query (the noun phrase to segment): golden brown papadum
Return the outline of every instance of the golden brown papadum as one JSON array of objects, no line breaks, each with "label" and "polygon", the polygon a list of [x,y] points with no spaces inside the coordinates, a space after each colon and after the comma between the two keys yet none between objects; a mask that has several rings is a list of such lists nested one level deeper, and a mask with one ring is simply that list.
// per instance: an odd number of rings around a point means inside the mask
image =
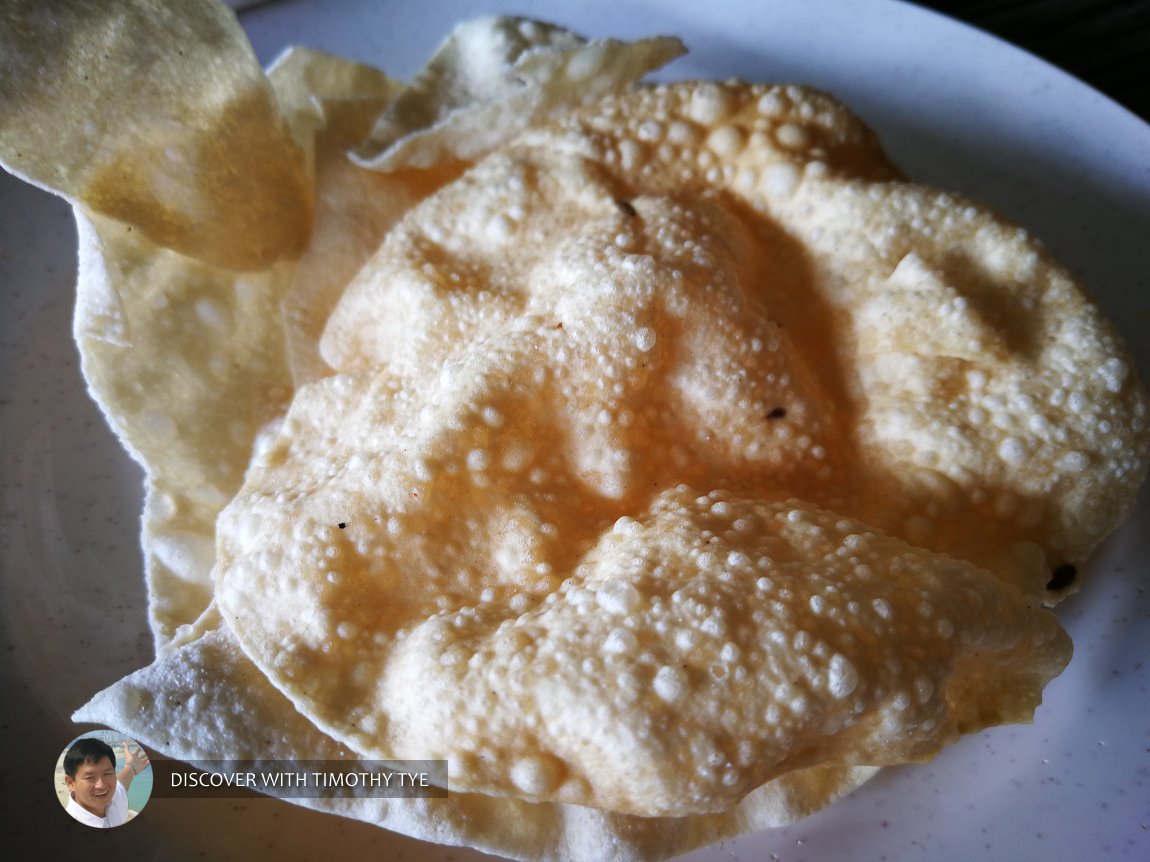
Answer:
[{"label": "golden brown papadum", "polygon": [[132,226],[152,241],[212,265],[242,270],[260,270],[279,260],[296,258],[306,245],[311,221],[311,188],[304,173],[304,153],[289,133],[267,80],[232,12],[214,0],[186,0],[177,5],[161,0],[72,0],[46,3],[35,0],[7,0],[0,12],[0,147],[7,169],[94,211]]},{"label": "golden brown papadum", "polygon": [[[215,518],[238,488],[261,427],[283,413],[294,385],[328,373],[316,349],[320,330],[342,287],[404,210],[457,173],[458,168],[372,173],[351,164],[345,153],[375,127],[383,128],[382,111],[408,87],[370,67],[302,48],[284,53],[265,78],[231,12],[212,3],[187,4],[151,15],[148,3],[95,4],[78,2],[47,7],[18,3],[6,8],[2,36],[13,75],[3,80],[5,98],[30,100],[27,112],[10,114],[0,132],[0,156],[6,166],[75,201],[80,245],[80,272],[74,329],[91,392],[125,445],[148,472],[143,538],[151,626],[158,651],[186,639],[211,600]],[[212,147],[201,147],[190,130],[185,145],[196,152],[195,175],[297,171],[304,180],[302,203],[283,202],[283,183],[261,183],[262,194],[246,188],[241,210],[216,200],[228,214],[209,213],[222,237],[190,227],[199,243],[251,244],[256,251],[264,241],[251,225],[260,217],[292,223],[302,217],[313,238],[300,256],[287,241],[275,241],[280,253],[299,259],[244,273],[233,269],[234,260],[173,243],[150,222],[152,212],[182,206],[176,185],[156,183],[153,204],[109,217],[73,174],[57,175],[73,152],[88,153],[92,134],[105,150],[128,145],[115,136],[63,125],[63,116],[33,110],[36,81],[23,82],[52,38],[67,44],[68,75],[88,78],[72,106],[96,101],[104,124],[132,130],[160,124],[165,113],[198,118],[192,127],[212,137]],[[473,51],[488,50],[492,67],[501,63],[501,31],[518,28],[517,18],[471,26]],[[21,158],[32,139],[54,127],[75,135],[54,141],[55,157],[27,165]],[[140,16],[147,17],[154,50],[127,63]],[[162,110],[126,83],[134,72],[152,78]],[[171,83],[197,79],[202,65],[221,69],[210,92]],[[271,112],[237,112],[258,130],[229,121],[235,103],[268,102]],[[278,148],[259,145],[260,134],[283,138]],[[102,51],[122,60],[114,73],[105,67]],[[265,232],[283,234],[295,228],[272,225]],[[242,158],[261,162],[260,171],[249,170]],[[480,111],[482,106],[459,100],[462,107]],[[141,166],[153,158],[139,151]]]},{"label": "golden brown papadum", "polygon": [[[387,237],[332,313],[320,349],[338,374],[299,390],[277,441],[253,464],[245,487],[219,521],[218,602],[245,650],[305,715],[352,748],[382,758],[409,752],[451,759],[454,788],[666,817],[721,810],[794,766],[891,763],[923,758],[964,730],[1030,716],[1042,687],[1069,659],[1069,642],[1038,604],[1052,568],[1097,541],[1097,528],[1071,531],[1050,514],[1091,492],[1065,450],[1101,465],[1110,442],[1096,433],[1098,417],[1050,406],[1061,442],[1015,431],[1056,386],[1105,391],[1120,347],[1060,269],[990,213],[896,177],[866,130],[831,100],[796,89],[682,84],[629,93],[522,136],[416,207]],[[952,337],[984,340],[956,369],[950,340],[908,342],[890,293],[903,281],[945,312]],[[963,294],[1008,314],[1024,293],[1041,348],[1011,351]],[[1134,453],[1144,447],[1144,398],[1131,380],[1119,380],[1102,410]],[[1038,472],[1054,488],[1037,520],[987,516],[997,498],[1027,495]],[[964,281],[932,274],[930,260],[939,256],[983,266]],[[1121,484],[1100,470],[1089,505],[1098,513]],[[897,395],[940,379],[949,386],[947,400]],[[991,410],[989,392],[1013,393],[984,424],[965,421],[973,409]],[[1016,433],[1026,461],[992,456]],[[1072,379],[1048,357],[1069,351],[1080,370]],[[1001,281],[991,283],[985,246],[1000,254]],[[1078,333],[1071,343],[1058,330],[1070,316]]]},{"label": "golden brown papadum", "polygon": [[[1147,467],[1147,401],[1121,343],[1061,267],[1027,233],[967,201],[902,180],[861,122],[831,99],[801,88],[700,84],[620,90],[682,50],[677,40],[589,41],[542,22],[487,18],[460,27],[409,86],[365,66],[304,49],[287,53],[263,76],[231,14],[212,4],[8,4],[0,31],[3,164],[75,202],[81,245],[76,331],[92,393],[148,476],[143,536],[158,661],[103,692],[79,712],[179,758],[451,757],[450,800],[309,800],[306,804],[438,842],[467,844],[522,859],[654,859],[805,815],[856,787],[880,765],[927,758],[960,733],[1030,717],[1045,684],[1069,660],[1069,641],[1043,604],[1052,569],[1082,561],[1123,516]],[[191,188],[174,165],[195,165],[204,187]],[[68,97],[46,107],[47,87]]]},{"label": "golden brown papadum", "polygon": [[[300,150],[309,154],[308,173],[324,179],[326,191],[317,195],[313,242],[295,264],[281,263],[260,272],[236,272],[158,246],[129,225],[76,206],[81,261],[74,329],[90,389],[126,446],[149,471],[142,538],[149,586],[149,616],[158,649],[163,650],[191,635],[193,624],[211,603],[215,517],[239,487],[260,429],[283,413],[309,352],[304,313],[323,306],[332,279],[354,269],[378,242],[408,187],[403,177],[382,177],[354,168],[342,153],[361,137],[390,93],[399,89],[374,70],[313,52],[287,54],[268,75],[280,109],[300,136]],[[332,190],[349,186],[361,195],[374,192],[374,208],[355,207],[349,193],[342,213],[331,205]],[[357,230],[338,232],[340,243],[328,241],[335,228],[357,215]]]}]

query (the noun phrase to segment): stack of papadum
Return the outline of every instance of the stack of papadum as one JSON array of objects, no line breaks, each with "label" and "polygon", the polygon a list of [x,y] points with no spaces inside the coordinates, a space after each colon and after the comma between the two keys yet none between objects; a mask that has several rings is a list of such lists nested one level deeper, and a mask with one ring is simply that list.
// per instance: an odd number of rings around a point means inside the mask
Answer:
[{"label": "stack of papadum", "polygon": [[509,17],[461,24],[411,84],[333,56],[296,48],[263,73],[232,14],[213,2],[36,3],[7,2],[0,28],[0,153],[7,168],[70,199],[79,225],[80,265],[75,332],[92,394],[148,476],[143,538],[156,661],[94,697],[75,718],[110,725],[177,759],[447,758],[449,799],[301,799],[301,803],[424,838],[529,859],[655,859],[806,815],[862,783],[882,765],[927,759],[963,732],[1031,718],[1045,684],[1067,665],[1072,645],[1047,606],[1073,587],[1075,569],[1124,517],[1148,464],[1147,398],[1115,333],[1036,239],[972,202],[904,180],[868,129],[830,97],[794,86],[635,82],[682,52],[678,40],[588,41],[555,26]]}]

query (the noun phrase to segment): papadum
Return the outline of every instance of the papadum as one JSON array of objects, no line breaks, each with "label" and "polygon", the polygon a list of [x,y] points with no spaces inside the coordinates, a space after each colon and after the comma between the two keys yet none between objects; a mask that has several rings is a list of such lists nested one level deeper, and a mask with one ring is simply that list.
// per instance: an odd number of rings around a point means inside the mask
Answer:
[{"label": "papadum", "polygon": [[[728,836],[794,821],[857,787],[883,765],[927,759],[958,736],[993,724],[1030,720],[1044,687],[1070,660],[1071,646],[1049,606],[1077,584],[1071,574],[1124,518],[1145,473],[1150,445],[1146,398],[1124,346],[1066,271],[1026,231],[967,200],[902,178],[871,131],[829,96],[799,87],[697,82],[653,86],[634,83],[683,50],[677,39],[588,40],[550,24],[505,17],[464,24],[408,85],[366,65],[298,48],[261,74],[231,13],[201,2],[149,18],[154,3],[72,4],[58,17],[21,2],[5,9],[5,101],[18,107],[0,125],[0,155],[7,166],[71,199],[82,240],[76,333],[92,393],[148,477],[143,536],[157,660],[83,706],[76,720],[110,723],[167,755],[188,759],[448,758],[449,799],[307,800],[302,803],[420,837],[528,859],[661,859]],[[71,93],[64,113],[41,113],[45,87],[27,77],[28,58],[57,74],[46,85]],[[201,160],[206,186],[189,190],[159,168],[165,159]],[[222,71],[211,87],[166,87],[204,61]],[[130,36],[142,16],[155,48],[143,61]],[[154,84],[143,101],[121,83],[143,69]],[[75,128],[88,102],[104,113],[98,126]],[[197,132],[181,139],[179,117],[198,117]],[[220,174],[242,174],[242,185],[220,191]]]},{"label": "papadum", "polygon": [[[1067,278],[1034,244],[981,209],[898,179],[865,129],[827,98],[794,89],[683,83],[619,96],[516,139],[410,211],[350,285],[329,319],[320,350],[337,373],[298,392],[277,440],[252,464],[246,484],[218,522],[217,602],[246,652],[307,717],[352,748],[381,758],[412,750],[451,760],[453,787],[470,792],[578,804],[652,817],[725,811],[753,789],[799,765],[872,765],[924,758],[965,730],[1030,716],[1043,685],[1069,660],[1069,642],[1041,603],[1052,567],[1098,540],[1067,532],[1054,513],[1090,490],[1064,462],[1066,447],[1099,464],[1107,451],[1088,416],[1053,414],[1066,442],[1020,438],[1028,459],[996,458],[1026,399],[1049,401],[1043,387],[1105,388],[1097,372],[1122,351]],[[991,242],[1003,256],[1029,257],[1030,283],[921,276],[910,290],[1009,307],[1027,293],[1033,322],[1055,332],[1036,352],[1012,351],[971,302],[952,301],[950,330],[977,332],[990,346],[961,360],[947,339],[906,341],[902,317],[890,312],[893,274],[935,259],[980,261]],[[1038,519],[987,517],[988,495],[1026,497],[1040,467],[1051,486]],[[1134,386],[1102,407],[1136,452],[1145,439],[1143,396]],[[989,404],[985,389],[1015,392],[985,424],[946,421]],[[1078,379],[1045,369],[1048,351],[1077,351]],[[1102,480],[1089,506],[1097,512],[1122,483]],[[1079,338],[1057,336],[1071,304]],[[945,403],[920,391],[942,380],[949,388]],[[825,153],[824,168],[805,174],[815,147]],[[780,189],[773,178],[790,168],[794,183]],[[894,410],[915,414],[913,421],[889,424]],[[798,126],[802,105],[820,119]]]}]

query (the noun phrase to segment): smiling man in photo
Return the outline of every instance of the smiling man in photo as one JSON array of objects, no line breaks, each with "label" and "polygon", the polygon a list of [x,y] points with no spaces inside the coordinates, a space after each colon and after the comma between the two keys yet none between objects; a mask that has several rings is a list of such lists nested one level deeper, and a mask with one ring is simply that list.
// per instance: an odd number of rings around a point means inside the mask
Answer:
[{"label": "smiling man in photo", "polygon": [[65,810],[82,824],[98,828],[107,828],[121,825],[129,820],[129,812],[127,791],[136,775],[148,766],[148,756],[141,750],[134,752],[128,744],[124,744],[125,765],[117,774],[115,753],[110,745],[96,738],[82,738],[75,742],[64,757],[65,780],[70,797]]}]

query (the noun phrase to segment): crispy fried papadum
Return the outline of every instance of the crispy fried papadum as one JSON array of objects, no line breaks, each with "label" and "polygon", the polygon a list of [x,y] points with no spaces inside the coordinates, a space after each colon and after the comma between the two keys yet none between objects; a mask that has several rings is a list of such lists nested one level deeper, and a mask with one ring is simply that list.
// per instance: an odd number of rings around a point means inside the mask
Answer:
[{"label": "crispy fried papadum", "polygon": [[1055,572],[1082,562],[1127,513],[1150,458],[1147,399],[1123,345],[1064,269],[1025,231],[967,200],[903,179],[866,126],[830,97],[798,87],[697,83],[641,87],[633,82],[683,51],[678,39],[588,40],[544,22],[492,17],[461,25],[409,85],[339,57],[295,48],[262,74],[233,15],[211,2],[12,2],[0,18],[0,155],[6,167],[72,200],[79,224],[80,268],[75,333],[92,393],[148,477],[143,539],[157,661],[98,694],[75,718],[108,724],[181,759],[449,758],[449,799],[310,799],[297,802],[424,838],[529,859],[656,859],[807,815],[860,785],[882,765],[927,759],[962,733],[1029,718],[1072,650],[1049,605],[1067,592]]},{"label": "crispy fried papadum", "polygon": [[75,334],[90,390],[121,439],[148,473],[142,541],[147,569],[150,621],[158,650],[178,640],[211,602],[215,517],[239,487],[261,425],[283,414],[293,385],[284,361],[284,332],[275,322],[296,260],[310,240],[314,198],[304,143],[292,134],[285,109],[230,11],[214,2],[16,2],[5,4],[0,23],[0,157],[7,168],[69,199],[75,207],[80,245]]},{"label": "crispy fried papadum", "polygon": [[91,210],[130,225],[153,242],[213,265],[242,270],[261,270],[275,262],[298,257],[309,239],[311,187],[305,175],[304,153],[289,132],[267,80],[232,12],[214,0],[139,0],[43,2],[39,0],[7,0],[0,12],[0,147],[6,168]]},{"label": "crispy fried papadum", "polygon": [[[81,251],[74,330],[90,390],[123,443],[148,472],[142,540],[148,584],[149,618],[157,650],[164,651],[198,631],[192,626],[211,603],[215,517],[238,489],[261,428],[282,415],[296,385],[331,373],[318,354],[318,335],[345,285],[405,210],[459,173],[457,165],[382,173],[357,167],[346,155],[375,127],[382,128],[389,105],[412,88],[371,67],[303,48],[287,51],[264,76],[232,13],[216,3],[77,3],[13,4],[4,9],[1,92],[6,105],[19,106],[0,119],[0,159],[6,167],[66,197],[75,205]],[[519,32],[519,49],[543,55],[557,38],[572,63],[582,39],[516,19],[488,19],[470,26],[471,62],[496,70],[506,61],[502,33]],[[132,157],[157,180],[139,191],[148,201],[111,209],[84,184],[103,154],[120,165]],[[590,76],[600,90],[619,88],[655,64],[649,44],[611,43],[616,65]],[[242,201],[211,195],[212,177],[232,174],[257,186],[229,185]],[[535,86],[554,109],[578,93],[540,80]],[[164,131],[182,138],[158,156],[147,147]],[[456,95],[455,109],[482,112],[481,96]],[[205,66],[218,70],[209,87],[184,86]],[[184,209],[211,222],[210,228],[168,216]],[[148,33],[152,51],[139,53],[139,34]],[[94,104],[93,125],[77,125]],[[147,80],[147,88],[125,83],[135,75]],[[160,180],[168,169],[178,172],[179,182]],[[292,176],[291,181],[267,180],[268,172]],[[60,81],[34,73],[41,65]]]},{"label": "crispy fried papadum", "polygon": [[[1133,454],[1145,449],[1145,399],[1130,376],[1107,377],[1123,350],[1064,273],[1033,242],[980,208],[897,178],[870,134],[831,99],[796,89],[686,83],[634,92],[527,133],[415,208],[387,237],[333,311],[320,349],[337,374],[299,390],[278,438],[252,465],[246,485],[220,519],[217,601],[245,652],[326,733],[371,756],[448,757],[456,789],[665,817],[724,811],[756,787],[799,766],[885,764],[925,758],[963,731],[1030,717],[1044,685],[1069,660],[1069,642],[1041,603],[1052,564],[1088,551],[1120,514],[1113,503],[1142,465],[1109,461],[1104,419]],[[910,342],[896,290],[925,295],[918,303],[941,306],[950,337]],[[1039,515],[987,515],[1004,496],[1033,497],[1035,476],[1048,483]],[[1058,388],[1107,393],[1094,416],[1050,395]],[[1025,306],[1039,344],[1012,350],[1006,329]],[[1026,430],[1038,402],[1062,439]],[[967,260],[972,274],[946,278],[944,264]],[[1066,451],[1099,466],[1086,480]],[[1080,523],[1083,497],[1102,525]],[[946,385],[945,401],[925,385]]]},{"label": "crispy fried papadum", "polygon": [[295,263],[280,263],[259,272],[238,272],[161,247],[130,225],[101,215],[81,203],[76,208],[80,250],[78,293],[74,329],[89,387],[119,436],[148,473],[142,540],[149,584],[149,616],[158,651],[165,650],[194,634],[193,624],[212,602],[216,519],[222,507],[238,491],[260,430],[283,415],[297,380],[315,374],[315,343],[321,323],[342,284],[373,251],[388,228],[427,185],[425,178],[374,174],[355,167],[345,157],[346,149],[362,138],[381,108],[401,87],[373,69],[314,52],[296,51],[287,53],[269,73],[270,89],[306,155],[307,173],[322,180],[324,189],[316,194],[312,242]]},{"label": "crispy fried papadum", "polygon": [[[444,844],[463,844],[517,859],[622,862],[663,859],[736,835],[786,824],[820,809],[875,774],[876,767],[841,767],[797,769],[757,789],[738,805],[722,813],[684,817],[639,817],[582,806],[531,802],[456,791],[442,799],[292,799],[294,803],[371,823],[415,837]],[[252,664],[225,626],[179,648],[97,695],[78,715],[78,720],[131,728],[155,747],[185,762],[226,759],[243,760],[339,759],[350,756],[348,749],[317,730]]]},{"label": "crispy fried papadum", "polygon": [[444,42],[412,85],[383,112],[365,142],[353,153],[358,164],[378,170],[393,171],[408,168],[434,168],[479,157],[534,122],[540,122],[580,103],[589,103],[618,89],[621,83],[637,80],[681,55],[685,49],[676,37],[656,37],[629,43],[608,39],[590,41],[550,23],[514,17],[485,17],[462,23]]}]

